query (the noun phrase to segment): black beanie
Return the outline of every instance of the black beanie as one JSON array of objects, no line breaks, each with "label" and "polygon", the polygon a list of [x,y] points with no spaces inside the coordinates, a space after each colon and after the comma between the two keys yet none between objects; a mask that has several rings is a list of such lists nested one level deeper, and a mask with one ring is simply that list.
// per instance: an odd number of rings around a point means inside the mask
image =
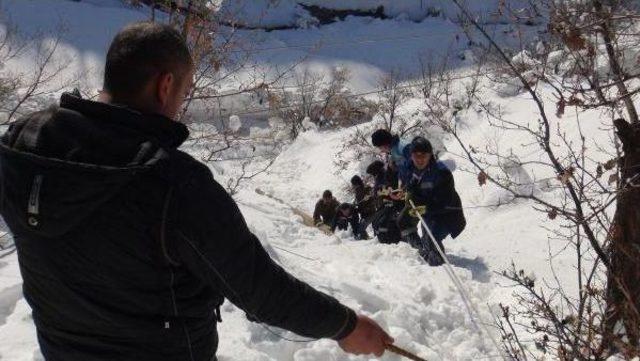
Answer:
[{"label": "black beanie", "polygon": [[328,199],[326,198],[332,198],[332,192],[329,190],[325,190],[323,193],[322,198]]},{"label": "black beanie", "polygon": [[371,137],[373,146],[378,147],[386,145],[391,145],[392,141],[392,135],[388,130],[384,129],[378,129],[373,133]]},{"label": "black beanie", "polygon": [[411,144],[411,152],[431,153],[432,155],[433,151],[432,146],[430,142],[425,138],[420,136],[416,136],[412,141]]},{"label": "black beanie", "polygon": [[383,173],[384,171],[384,164],[381,160],[376,160],[369,164],[366,170],[366,173],[373,176],[377,176]]}]

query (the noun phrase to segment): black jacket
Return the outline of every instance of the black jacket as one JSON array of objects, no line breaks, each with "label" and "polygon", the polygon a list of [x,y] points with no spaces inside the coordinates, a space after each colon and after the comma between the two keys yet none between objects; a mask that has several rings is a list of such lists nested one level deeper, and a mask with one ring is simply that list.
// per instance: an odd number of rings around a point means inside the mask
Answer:
[{"label": "black jacket", "polygon": [[177,148],[189,136],[186,126],[161,116],[141,114],[126,108],[84,100],[65,94],[60,105],[28,116],[12,125],[0,143],[0,211],[14,236],[23,280],[24,295],[32,308],[42,352],[47,360],[184,360],[211,361],[217,348],[216,311],[226,297],[246,312],[250,319],[290,330],[304,336],[316,338],[346,336],[355,326],[355,314],[337,301],[294,278],[271,260],[256,237],[250,232],[234,201],[214,179],[208,168]]},{"label": "black jacket", "polygon": [[[345,231],[348,227],[350,224],[354,235],[358,235],[358,224],[360,220],[358,213],[356,209],[352,204],[348,203],[341,203],[336,209],[335,215],[333,220],[331,224],[331,229],[333,232],[337,228]],[[347,216],[342,213],[348,211],[349,215]]]},{"label": "black jacket", "polygon": [[377,209],[376,202],[376,198],[371,187],[367,185],[358,185],[353,188],[355,195],[355,202],[356,208],[361,218],[369,218],[375,213]]},{"label": "black jacket", "polygon": [[336,213],[337,208],[340,204],[333,196],[329,203],[325,203],[323,199],[318,200],[315,206],[313,215],[314,221],[317,224],[321,222],[330,225],[334,218]]},{"label": "black jacket", "polygon": [[439,226],[444,226],[450,233],[452,238],[456,238],[466,227],[466,220],[464,216],[461,200],[456,190],[453,175],[443,162],[437,161],[431,161],[425,170],[419,171],[412,165],[409,166],[406,178],[402,180],[406,185],[411,199],[418,205],[426,205],[426,211],[425,218],[428,223],[433,223]]}]

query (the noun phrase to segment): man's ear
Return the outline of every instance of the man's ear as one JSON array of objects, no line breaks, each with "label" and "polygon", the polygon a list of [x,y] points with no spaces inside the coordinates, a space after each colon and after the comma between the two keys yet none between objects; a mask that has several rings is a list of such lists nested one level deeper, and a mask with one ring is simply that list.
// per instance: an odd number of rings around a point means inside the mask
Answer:
[{"label": "man's ear", "polygon": [[168,103],[172,90],[174,86],[175,79],[174,75],[170,72],[161,73],[158,77],[156,88],[156,98],[162,108]]}]

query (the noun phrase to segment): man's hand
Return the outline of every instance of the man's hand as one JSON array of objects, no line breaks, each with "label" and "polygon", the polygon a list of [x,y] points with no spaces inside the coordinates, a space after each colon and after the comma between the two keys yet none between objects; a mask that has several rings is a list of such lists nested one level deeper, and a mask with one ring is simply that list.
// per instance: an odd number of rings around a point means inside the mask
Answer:
[{"label": "man's hand", "polygon": [[339,341],[339,345],[345,352],[357,355],[365,354],[373,354],[380,357],[384,352],[388,344],[393,344],[394,340],[373,320],[363,315],[359,315],[355,329],[346,337]]},{"label": "man's hand", "polygon": [[404,199],[405,195],[405,192],[401,190],[395,190],[390,193],[389,198],[396,201]]}]

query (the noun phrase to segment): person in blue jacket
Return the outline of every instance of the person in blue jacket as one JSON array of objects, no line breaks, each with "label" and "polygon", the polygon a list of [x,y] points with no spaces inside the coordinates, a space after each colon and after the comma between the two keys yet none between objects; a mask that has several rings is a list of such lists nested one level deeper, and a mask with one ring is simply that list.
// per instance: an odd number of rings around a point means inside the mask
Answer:
[{"label": "person in blue jacket", "polygon": [[390,163],[391,168],[397,170],[399,176],[402,177],[402,174],[406,172],[411,161],[410,143],[404,139],[400,138],[400,136],[392,134],[388,129],[378,129],[371,135],[373,146],[379,149],[381,152],[389,155]]},{"label": "person in blue jacket", "polygon": [[[423,137],[418,136],[414,138],[411,144],[411,161],[402,177],[402,181],[405,186],[407,203],[399,220],[400,230],[407,231],[411,225],[418,216],[423,218],[444,253],[442,241],[448,236],[455,238],[464,230],[466,223],[460,198],[455,188],[453,175],[446,165],[435,158],[432,147],[429,141]],[[435,266],[443,264],[443,260],[425,231],[421,239],[413,232],[408,238],[408,242],[420,250],[421,254],[430,265]],[[408,200],[412,200],[419,212],[414,211]],[[404,231],[402,235],[408,235]]]}]

